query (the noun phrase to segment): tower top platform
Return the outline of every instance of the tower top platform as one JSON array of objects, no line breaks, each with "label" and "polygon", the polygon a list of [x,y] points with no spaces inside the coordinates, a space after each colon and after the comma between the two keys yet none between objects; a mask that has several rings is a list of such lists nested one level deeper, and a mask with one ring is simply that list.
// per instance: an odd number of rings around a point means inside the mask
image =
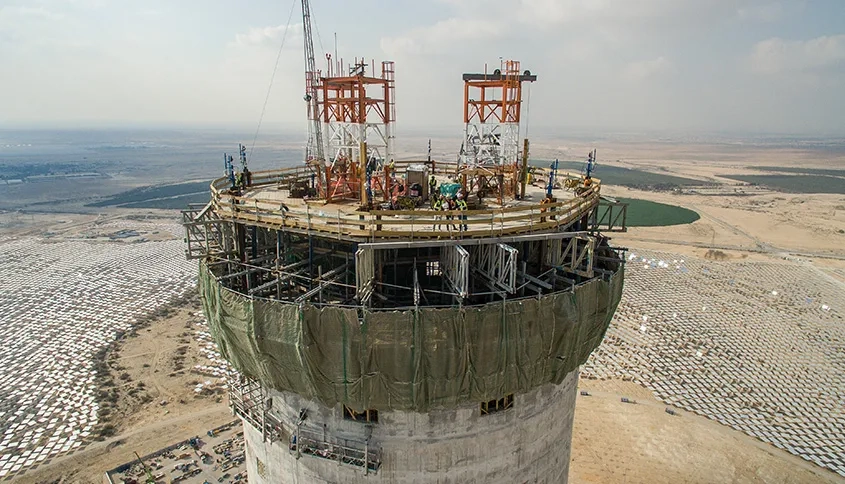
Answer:
[{"label": "tower top platform", "polygon": [[[453,163],[395,162],[395,175],[406,195],[411,189],[410,172],[424,165],[429,178],[433,173],[438,186],[460,186],[467,202],[465,210],[436,209],[427,192],[417,197],[402,196],[386,200],[376,200],[365,206],[356,198],[335,197],[330,200],[308,196],[314,171],[312,167],[304,166],[251,173],[249,184],[241,189],[233,188],[229,178],[218,178],[211,183],[212,200],[210,207],[220,219],[272,229],[321,235],[358,242],[410,240],[486,238],[558,231],[589,215],[599,202],[601,185],[600,180],[593,178],[589,187],[582,188],[579,194],[557,188],[549,198],[545,190],[551,170],[532,167],[530,177],[533,183],[526,183],[524,198],[513,195],[519,188],[502,186],[501,180],[513,178],[512,174],[496,175],[497,167],[466,168],[461,170]],[[580,174],[557,173],[553,185],[561,187],[581,179]],[[348,193],[358,193],[360,187],[346,187]],[[494,181],[488,185],[476,182],[486,178]],[[467,176],[473,181],[468,187]],[[494,183],[498,175],[501,184]]]}]

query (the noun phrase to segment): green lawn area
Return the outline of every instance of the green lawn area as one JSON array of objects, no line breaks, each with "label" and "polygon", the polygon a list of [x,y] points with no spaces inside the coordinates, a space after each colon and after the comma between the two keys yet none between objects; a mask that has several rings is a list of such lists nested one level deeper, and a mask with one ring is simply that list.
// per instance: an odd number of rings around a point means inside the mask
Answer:
[{"label": "green lawn area", "polygon": [[628,203],[627,216],[627,227],[636,227],[664,226],[686,224],[691,223],[699,219],[700,215],[696,212],[682,207],[639,199],[621,198],[616,198],[621,202]]}]

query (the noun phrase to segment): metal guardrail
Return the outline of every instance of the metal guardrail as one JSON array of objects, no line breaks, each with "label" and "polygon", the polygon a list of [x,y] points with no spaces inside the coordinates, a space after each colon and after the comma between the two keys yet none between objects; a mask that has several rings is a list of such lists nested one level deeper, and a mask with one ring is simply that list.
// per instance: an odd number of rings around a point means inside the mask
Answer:
[{"label": "metal guardrail", "polygon": [[369,443],[336,438],[326,439],[316,433],[301,429],[291,438],[290,451],[299,456],[303,455],[320,458],[363,469],[366,474],[377,472],[381,464],[379,451],[369,449]]},{"label": "metal guardrail", "polygon": [[229,381],[229,405],[233,413],[262,433],[262,440],[272,442],[282,439],[285,434],[281,421],[270,413],[266,407],[268,397],[264,389],[258,381],[239,374],[237,380]]},{"label": "metal guardrail", "polygon": [[[600,183],[598,179],[585,193],[568,200],[551,203],[520,204],[516,206],[492,209],[437,211],[427,209],[413,210],[378,210],[351,212],[338,209],[330,210],[319,200],[307,201],[303,209],[295,207],[283,209],[280,201],[252,196],[242,196],[229,191],[230,181],[224,177],[211,182],[212,206],[219,218],[274,229],[287,229],[312,233],[316,232],[348,238],[370,240],[385,239],[466,238],[510,235],[555,229],[572,223],[590,214],[600,201]],[[311,173],[307,168],[297,167],[252,173],[251,189],[288,184],[300,181],[310,181]],[[442,163],[436,172],[454,173],[454,168]],[[461,230],[461,225],[466,226],[466,230]]]}]

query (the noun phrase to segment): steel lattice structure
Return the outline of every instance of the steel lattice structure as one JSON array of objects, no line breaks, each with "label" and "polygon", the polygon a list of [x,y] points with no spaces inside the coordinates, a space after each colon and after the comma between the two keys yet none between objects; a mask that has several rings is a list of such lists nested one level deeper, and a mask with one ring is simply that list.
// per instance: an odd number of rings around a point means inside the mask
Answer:
[{"label": "steel lattice structure", "polygon": [[358,58],[345,74],[341,62],[333,69],[331,57],[327,56],[329,63],[328,75],[320,77],[314,81],[316,116],[325,135],[322,150],[327,158],[309,161],[315,169],[320,186],[319,195],[327,201],[349,199],[367,200],[366,189],[370,188],[371,194],[386,193],[389,189],[388,177],[384,170],[385,164],[394,158],[394,137],[393,130],[395,114],[394,62],[382,61],[380,76],[367,73],[368,64]]},{"label": "steel lattice structure", "polygon": [[497,69],[491,74],[464,74],[464,144],[461,156],[462,165],[466,168],[516,166],[519,160],[519,138],[522,102],[522,82],[534,82],[537,78],[528,71],[521,73],[519,61],[508,60],[503,63],[503,69]]}]

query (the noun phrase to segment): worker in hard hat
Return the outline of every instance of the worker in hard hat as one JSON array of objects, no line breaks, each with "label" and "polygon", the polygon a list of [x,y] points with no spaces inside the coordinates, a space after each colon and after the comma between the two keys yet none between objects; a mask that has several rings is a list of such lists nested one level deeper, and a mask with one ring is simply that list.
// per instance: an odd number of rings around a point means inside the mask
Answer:
[{"label": "worker in hard hat", "polygon": [[244,186],[244,177],[243,172],[237,172],[235,176],[235,185],[238,191],[242,190]]},{"label": "worker in hard hat", "polygon": [[251,186],[252,180],[252,174],[248,169],[248,167],[244,166],[243,171],[243,181],[244,187],[248,187]]},{"label": "worker in hard hat", "polygon": [[[441,194],[439,197],[435,195],[433,198],[434,201],[432,209],[436,212],[435,217],[435,224],[433,224],[433,230],[442,230],[442,225],[440,222],[443,220],[442,214],[437,213],[449,208],[447,203],[445,204],[445,197]],[[447,208],[444,209],[444,203],[446,206]]]},{"label": "worker in hard hat", "polygon": [[432,199],[436,198],[437,182],[436,178],[434,174],[429,175],[429,197]]},{"label": "worker in hard hat", "polygon": [[[541,207],[554,203],[554,201],[552,197],[548,196],[543,199],[542,199],[540,203]],[[548,208],[541,208],[540,213],[544,215],[548,210]],[[540,217],[540,222],[545,223],[547,219],[546,219],[545,215]]]},{"label": "worker in hard hat", "polygon": [[[461,211],[465,211],[469,208],[465,200],[462,191],[458,195],[456,205],[457,203],[457,209]],[[464,222],[460,225],[461,231],[467,231],[467,227],[466,223],[467,217],[463,214],[459,216],[460,220]]]},{"label": "worker in hard hat", "polygon": [[[443,210],[452,212],[456,207],[455,199],[452,197],[445,197],[443,204]],[[452,222],[454,220],[454,216],[450,214],[446,214],[446,220],[450,222],[445,225],[451,230],[455,230],[457,229]]]}]

